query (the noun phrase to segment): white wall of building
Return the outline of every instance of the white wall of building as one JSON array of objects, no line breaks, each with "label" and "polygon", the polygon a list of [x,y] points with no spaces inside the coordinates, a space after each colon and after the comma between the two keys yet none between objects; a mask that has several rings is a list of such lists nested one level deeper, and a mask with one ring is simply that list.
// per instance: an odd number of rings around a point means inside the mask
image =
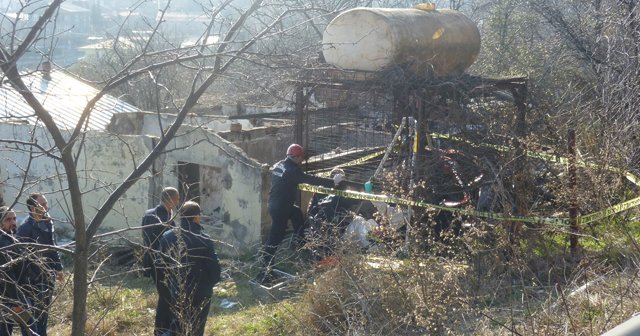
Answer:
[{"label": "white wall of building", "polygon": [[[136,182],[116,204],[103,223],[98,233],[122,229],[139,227],[145,210],[159,203],[158,196],[161,189],[166,186],[179,187],[178,163],[193,163],[200,167],[201,200],[205,216],[205,228],[212,236],[238,252],[257,248],[261,240],[264,197],[264,168],[257,162],[247,157],[242,150],[207,130],[184,127],[178,137],[168,145],[167,151],[154,163],[153,167]],[[87,133],[82,144],[76,144],[75,148],[80,150],[78,157],[78,172],[87,222],[91,219],[108,196],[150,152],[158,138],[135,135],[117,135],[94,131]],[[70,218],[71,207],[62,165],[38,150],[31,154],[24,148],[18,149],[16,143],[0,142],[0,192],[6,205],[11,205],[17,198],[17,203],[14,207],[22,218],[27,215],[24,203],[28,194],[34,191],[43,191],[49,200],[50,214],[55,220],[59,236],[64,239],[73,237]],[[29,142],[33,136],[37,143],[46,149],[53,147],[45,131],[40,127],[24,124],[0,123],[0,138]],[[141,234],[139,230],[126,231],[126,236],[140,242]]]}]

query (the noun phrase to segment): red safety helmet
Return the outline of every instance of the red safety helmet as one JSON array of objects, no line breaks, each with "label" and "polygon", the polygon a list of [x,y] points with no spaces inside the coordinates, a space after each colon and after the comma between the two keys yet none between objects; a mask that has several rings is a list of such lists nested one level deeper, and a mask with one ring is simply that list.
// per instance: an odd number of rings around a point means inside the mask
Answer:
[{"label": "red safety helmet", "polygon": [[297,144],[291,144],[288,148],[286,154],[290,156],[302,156],[304,155],[304,151],[303,147]]}]

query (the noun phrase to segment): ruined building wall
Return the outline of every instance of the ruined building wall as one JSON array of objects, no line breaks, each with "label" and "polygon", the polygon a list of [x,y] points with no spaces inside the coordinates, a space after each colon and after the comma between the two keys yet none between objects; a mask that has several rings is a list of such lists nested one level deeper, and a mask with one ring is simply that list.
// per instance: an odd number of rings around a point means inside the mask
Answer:
[{"label": "ruined building wall", "polygon": [[[258,248],[263,224],[264,175],[262,165],[246,156],[242,150],[213,133],[202,129],[194,129],[186,126],[181,128],[179,136],[171,142],[166,151],[146,174],[130,188],[105,219],[100,232],[139,227],[144,210],[159,203],[159,191],[166,186],[183,187],[186,178],[179,173],[198,171],[197,176],[186,176],[187,181],[198,181],[196,195],[203,206],[205,230],[214,238],[228,244],[227,252],[240,252]],[[117,135],[93,131],[87,133],[78,158],[78,170],[86,215],[90,219],[108,196],[149,153],[158,140],[154,137],[134,135]],[[71,213],[69,196],[64,190],[66,183],[62,166],[53,159],[38,154],[31,160],[28,152],[14,149],[15,145],[3,144],[0,148],[0,155],[3,159],[0,163],[1,192],[5,202],[10,205],[18,197],[16,208],[19,218],[27,216],[24,200],[31,191],[42,191],[46,193],[51,209],[51,214],[56,221],[59,235],[68,239],[72,237],[72,229],[66,214]],[[45,148],[49,148],[52,143],[43,129],[32,125],[0,123],[0,130],[5,138],[12,138],[23,141],[32,141],[30,135],[33,130],[35,140]],[[141,236],[140,230],[132,230],[124,233],[130,238],[140,242]],[[22,180],[28,182],[23,188]]]}]

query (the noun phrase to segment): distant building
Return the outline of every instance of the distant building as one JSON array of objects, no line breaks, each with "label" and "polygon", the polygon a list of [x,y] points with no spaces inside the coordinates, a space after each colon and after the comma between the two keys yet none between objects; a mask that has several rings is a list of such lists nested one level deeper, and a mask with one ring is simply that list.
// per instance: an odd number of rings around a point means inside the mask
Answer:
[{"label": "distant building", "polygon": [[56,19],[56,27],[60,32],[67,31],[73,35],[79,35],[85,37],[91,32],[92,25],[91,20],[91,12],[90,8],[80,6],[67,2],[63,2],[60,6],[59,13]]}]

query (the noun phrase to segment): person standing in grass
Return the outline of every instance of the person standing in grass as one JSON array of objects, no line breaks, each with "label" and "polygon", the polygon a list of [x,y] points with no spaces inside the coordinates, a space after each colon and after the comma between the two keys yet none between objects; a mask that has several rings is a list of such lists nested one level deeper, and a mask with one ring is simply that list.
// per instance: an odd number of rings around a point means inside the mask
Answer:
[{"label": "person standing in grass", "polygon": [[[48,312],[50,307],[56,280],[63,281],[62,266],[58,252],[53,249],[46,249],[41,252],[41,247],[31,248],[37,251],[38,260],[29,262],[27,281],[27,296],[32,305],[35,319],[34,327],[36,333],[41,336],[47,336]],[[50,246],[56,246],[53,222],[48,213],[48,203],[46,198],[42,193],[36,192],[29,195],[26,202],[29,211],[29,215],[18,228],[16,235],[21,242]]]},{"label": "person standing in grass", "polygon": [[199,336],[203,335],[214,286],[220,281],[221,269],[213,242],[210,237],[202,232],[201,219],[201,209],[198,203],[192,201],[184,202],[180,212],[181,218],[180,226],[166,232],[161,237],[160,244],[162,259],[157,261],[156,268],[163,268],[165,281],[172,295],[171,310],[174,316],[170,335],[182,335]]},{"label": "person standing in grass", "polygon": [[5,336],[12,335],[13,328],[19,323],[24,335],[29,335],[26,326],[31,323],[30,314],[27,308],[26,299],[21,293],[20,286],[24,269],[24,262],[20,260],[22,256],[20,252],[14,245],[17,241],[14,235],[16,228],[16,214],[13,210],[6,206],[0,207],[0,303],[12,312],[7,313],[1,312],[2,316],[0,319],[0,336]]},{"label": "person standing in grass", "polygon": [[162,190],[160,197],[161,201],[159,205],[146,211],[142,220],[142,227],[143,241],[145,248],[143,259],[144,275],[151,277],[154,281],[158,294],[158,300],[156,310],[156,316],[154,328],[154,335],[158,336],[164,334],[169,328],[173,316],[169,308],[171,303],[171,296],[163,280],[163,274],[155,269],[153,261],[155,257],[155,253],[160,250],[160,238],[165,232],[175,226],[173,220],[175,211],[180,201],[180,196],[178,190],[172,187],[167,187]]},{"label": "person standing in grass", "polygon": [[268,238],[261,251],[261,260],[263,269],[256,277],[257,282],[267,286],[273,279],[272,268],[273,260],[279,244],[283,241],[289,219],[293,226],[295,244],[300,245],[304,244],[304,218],[300,207],[294,204],[298,191],[298,185],[302,183],[332,187],[340,184],[344,178],[344,174],[337,174],[331,179],[324,178],[306,174],[301,167],[305,154],[303,147],[297,144],[291,144],[287,150],[285,159],[278,162],[271,168],[272,178],[268,201],[268,209],[271,219],[271,228]]}]

